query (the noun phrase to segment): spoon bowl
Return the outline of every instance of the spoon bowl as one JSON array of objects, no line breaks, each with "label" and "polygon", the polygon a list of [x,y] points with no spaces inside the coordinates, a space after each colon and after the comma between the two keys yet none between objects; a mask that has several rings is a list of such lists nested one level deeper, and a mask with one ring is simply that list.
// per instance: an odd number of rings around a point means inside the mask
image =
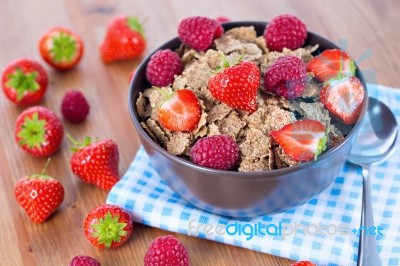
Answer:
[{"label": "spoon bowl", "polygon": [[[385,104],[374,98],[369,98],[368,112],[361,126],[359,133],[350,153],[348,159],[349,162],[362,167],[363,183],[362,209],[361,226],[365,231],[374,226],[373,209],[371,199],[371,188],[369,170],[371,166],[381,163],[393,154],[397,145],[398,127],[396,119],[392,112]],[[358,266],[381,266],[375,237],[360,233],[359,239]]]}]

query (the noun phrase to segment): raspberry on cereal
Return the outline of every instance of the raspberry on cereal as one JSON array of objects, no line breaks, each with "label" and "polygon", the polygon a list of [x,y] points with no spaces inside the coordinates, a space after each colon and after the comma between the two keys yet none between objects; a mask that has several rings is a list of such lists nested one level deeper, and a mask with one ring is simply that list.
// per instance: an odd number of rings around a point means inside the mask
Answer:
[{"label": "raspberry on cereal", "polygon": [[299,58],[295,56],[290,55],[286,55],[277,59],[267,70],[264,77],[264,85],[267,91],[269,91],[279,96],[283,96],[287,99],[291,99],[296,98],[301,96],[306,86],[306,66],[303,61]]},{"label": "raspberry on cereal", "polygon": [[224,135],[216,135],[207,137],[201,139],[196,142],[191,149],[190,154],[192,161],[196,164],[203,166],[221,170],[229,170],[235,164],[239,157],[239,148],[235,140],[228,136]]},{"label": "raspberry on cereal", "polygon": [[211,45],[214,39],[221,37],[224,32],[224,30],[220,22],[214,19],[198,16],[194,16],[182,20],[179,25],[178,32],[179,37],[183,43],[198,51],[204,51],[208,49]]},{"label": "raspberry on cereal", "polygon": [[268,23],[266,27],[263,35],[266,40],[267,46],[271,51],[275,51],[282,52],[283,48],[287,48],[293,50],[299,48],[304,45],[307,34],[307,29],[305,25],[301,20],[294,16],[289,14],[283,14],[275,17]]},{"label": "raspberry on cereal", "polygon": [[172,51],[169,49],[164,49],[166,50],[161,50],[152,55],[148,64],[146,68],[146,77],[149,82],[154,86],[162,87],[167,86],[173,83],[175,75],[180,75],[183,71],[183,64],[179,56],[176,52]]}]

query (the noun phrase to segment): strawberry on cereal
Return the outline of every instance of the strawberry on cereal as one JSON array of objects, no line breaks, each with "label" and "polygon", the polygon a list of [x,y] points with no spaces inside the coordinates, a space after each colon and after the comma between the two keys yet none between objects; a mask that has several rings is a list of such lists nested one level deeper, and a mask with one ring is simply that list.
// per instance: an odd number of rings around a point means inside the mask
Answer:
[{"label": "strawberry on cereal", "polygon": [[[219,22],[213,19],[202,17],[192,17],[184,19],[179,25],[178,34],[183,44],[173,52],[181,59],[173,59],[183,65],[181,70],[172,72],[172,66],[166,64],[163,68],[168,75],[168,81],[140,92],[136,104],[138,114],[141,119],[141,125],[151,138],[170,153],[204,167],[230,171],[251,172],[266,171],[288,167],[315,160],[323,153],[340,144],[349,133],[358,119],[365,95],[365,88],[355,75],[355,63],[344,51],[336,49],[321,51],[318,45],[311,46],[306,44],[308,34],[306,26],[300,19],[288,14],[275,16],[266,27],[262,35],[252,26],[235,27],[225,31]],[[149,83],[154,84],[148,76]]]}]

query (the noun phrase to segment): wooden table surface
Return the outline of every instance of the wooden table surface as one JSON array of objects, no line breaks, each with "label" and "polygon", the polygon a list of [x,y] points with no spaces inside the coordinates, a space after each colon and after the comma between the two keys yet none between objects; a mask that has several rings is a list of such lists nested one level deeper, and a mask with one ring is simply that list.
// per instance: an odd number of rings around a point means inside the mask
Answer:
[{"label": "wooden table surface", "polygon": [[[90,102],[91,112],[85,123],[77,125],[64,122],[65,130],[80,139],[87,135],[95,137],[108,137],[114,139],[120,147],[120,175],[126,171],[140,144],[130,119],[127,106],[128,80],[130,71],[137,66],[140,60],[106,65],[100,60],[98,48],[104,35],[106,25],[110,18],[118,14],[138,15],[145,23],[148,46],[146,54],[177,34],[177,25],[182,18],[195,15],[206,15],[212,17],[223,15],[235,20],[268,20],[277,14],[290,13],[302,19],[310,30],[341,44],[358,62],[367,75],[367,81],[400,87],[399,71],[400,13],[400,0],[378,1],[374,0],[362,1],[334,0],[330,1],[313,0],[301,1],[297,0],[221,1],[204,0],[198,1],[161,0],[140,1],[136,0],[43,0],[39,1],[17,0],[0,0],[0,68],[4,69],[8,62],[19,57],[30,57],[43,62],[38,54],[37,43],[40,35],[54,25],[64,25],[72,28],[83,38],[85,45],[85,54],[79,66],[72,71],[59,73],[46,66],[50,79],[49,89],[41,104],[53,110],[60,116],[60,103],[65,91],[72,89],[82,90]],[[106,201],[106,192],[80,182],[69,170],[70,145],[67,139],[63,140],[61,150],[55,154],[47,172],[58,178],[66,190],[65,199],[58,212],[44,224],[37,225],[30,221],[23,210],[18,206],[14,197],[14,186],[23,175],[40,172],[47,159],[34,158],[17,147],[13,137],[15,120],[24,108],[13,105],[1,94],[0,99],[0,124],[2,128],[0,135],[0,162],[1,168],[0,191],[1,212],[0,219],[0,265],[67,265],[74,255],[85,254],[95,257],[104,265],[142,265],[144,253],[152,239],[169,232],[136,224],[134,234],[125,245],[115,250],[103,251],[92,247],[83,234],[83,222],[86,215],[92,208]],[[185,244],[190,253],[192,265],[290,265],[290,261],[257,252],[178,234],[174,234]]]}]

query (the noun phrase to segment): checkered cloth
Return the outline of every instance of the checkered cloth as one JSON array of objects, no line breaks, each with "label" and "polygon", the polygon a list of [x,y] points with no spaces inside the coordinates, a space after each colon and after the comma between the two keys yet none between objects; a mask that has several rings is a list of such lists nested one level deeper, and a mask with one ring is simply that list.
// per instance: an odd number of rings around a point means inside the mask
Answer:
[{"label": "checkered cloth", "polygon": [[[358,242],[357,230],[359,229],[361,213],[362,179],[360,168],[349,165],[345,165],[340,173],[334,181],[327,189],[304,205],[283,213],[249,219],[233,219],[213,214],[194,207],[172,191],[153,169],[144,149],[140,148],[136,156],[125,175],[113,188],[107,197],[107,203],[119,205],[129,211],[136,222],[183,234],[189,234],[208,239],[296,260],[310,260],[320,265],[338,265],[342,266],[355,265],[357,260]],[[383,236],[377,236],[378,248],[383,265],[400,265],[400,210],[398,206],[400,202],[400,150],[396,152],[390,159],[371,170],[373,204],[375,225],[381,227]],[[370,96],[380,99],[392,108],[398,120],[400,120],[400,92],[384,86],[368,85]],[[248,241],[246,235],[233,234],[236,226],[248,224],[268,226],[269,234],[263,236],[259,234]],[[294,226],[298,224],[297,233],[283,237],[276,234],[278,226],[287,225]],[[225,231],[216,233],[216,225],[230,226],[231,235]],[[206,223],[214,226],[213,234],[204,230]],[[317,225],[325,227],[323,234],[316,233]],[[189,229],[189,223],[196,228]],[[196,231],[197,225],[204,225]],[[289,233],[291,228],[287,227],[285,231]],[[252,229],[246,228],[247,232]]]}]

